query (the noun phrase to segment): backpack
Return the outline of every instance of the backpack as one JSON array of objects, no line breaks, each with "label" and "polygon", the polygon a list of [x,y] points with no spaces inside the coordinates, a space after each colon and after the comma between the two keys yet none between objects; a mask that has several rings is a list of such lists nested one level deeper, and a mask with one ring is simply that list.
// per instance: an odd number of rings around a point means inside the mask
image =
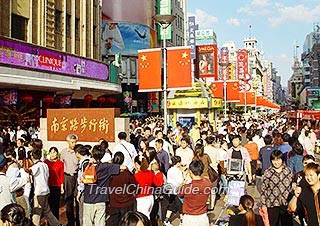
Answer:
[{"label": "backpack", "polygon": [[84,171],[82,175],[82,177],[81,182],[85,184],[92,184],[96,183],[97,179],[97,177],[95,167],[93,163],[89,162]]}]

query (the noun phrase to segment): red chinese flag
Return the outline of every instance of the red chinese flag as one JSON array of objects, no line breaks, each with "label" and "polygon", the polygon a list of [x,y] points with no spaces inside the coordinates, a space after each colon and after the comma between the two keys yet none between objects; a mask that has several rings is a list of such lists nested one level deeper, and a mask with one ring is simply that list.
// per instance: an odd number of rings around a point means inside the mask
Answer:
[{"label": "red chinese flag", "polygon": [[227,101],[232,102],[239,102],[239,90],[240,92],[239,85],[239,81],[237,80],[228,80],[227,83]]},{"label": "red chinese flag", "polygon": [[211,83],[210,87],[213,97],[216,97],[223,98],[223,81],[215,81]]},{"label": "red chinese flag", "polygon": [[161,49],[159,48],[152,48],[154,49],[150,49],[138,50],[138,65],[139,87],[139,92],[143,92],[158,91],[162,90],[161,71]]},{"label": "red chinese flag", "polygon": [[261,107],[262,107],[264,103],[264,99],[263,96],[257,96],[256,99],[257,99],[256,106]]},{"label": "red chinese flag", "polygon": [[237,105],[244,106],[245,104],[245,95],[246,97],[246,105],[256,106],[255,105],[255,92],[249,92],[243,93],[245,92],[240,92],[239,94],[239,98],[240,102],[235,104]]},{"label": "red chinese flag", "polygon": [[191,66],[190,54],[191,52],[191,47],[170,47],[168,48],[167,49],[167,81],[168,81],[167,86],[168,89],[173,89],[190,88],[192,87]]}]

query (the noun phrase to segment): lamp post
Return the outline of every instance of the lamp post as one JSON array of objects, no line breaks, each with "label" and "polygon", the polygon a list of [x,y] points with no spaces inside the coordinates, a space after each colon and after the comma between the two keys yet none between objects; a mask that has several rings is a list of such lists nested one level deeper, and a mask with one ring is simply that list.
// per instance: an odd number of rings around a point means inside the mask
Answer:
[{"label": "lamp post", "polygon": [[162,30],[163,38],[163,64],[163,91],[164,119],[164,133],[167,133],[168,122],[167,121],[167,65],[166,46],[166,30],[176,18],[176,16],[174,15],[168,14],[160,15],[162,14],[158,14],[152,17],[154,19],[156,23],[158,23]]}]

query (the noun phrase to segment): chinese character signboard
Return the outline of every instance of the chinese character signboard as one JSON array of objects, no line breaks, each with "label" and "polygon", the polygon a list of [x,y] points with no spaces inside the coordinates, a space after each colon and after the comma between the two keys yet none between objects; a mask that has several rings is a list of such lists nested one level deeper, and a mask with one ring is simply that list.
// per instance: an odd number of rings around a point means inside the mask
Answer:
[{"label": "chinese character signboard", "polygon": [[250,91],[252,87],[251,82],[252,84],[252,78],[248,71],[248,51],[245,49],[239,49],[237,52],[237,70],[238,78],[240,85],[240,91],[242,92],[246,92]]},{"label": "chinese character signboard", "polygon": [[207,98],[176,98],[174,99],[168,99],[167,102],[167,108],[170,109],[193,109],[208,108],[208,102]]},{"label": "chinese character signboard", "polygon": [[224,80],[228,80],[229,78],[228,73],[229,55],[228,48],[226,47],[222,47],[220,50],[220,61],[224,66],[221,67],[221,71],[222,79]]},{"label": "chinese character signboard", "polygon": [[187,45],[191,47],[191,59],[195,59],[196,57],[196,52],[195,45],[196,47],[195,30],[196,26],[195,25],[195,16],[191,16],[189,17],[188,18],[188,40]]},{"label": "chinese character signboard", "polygon": [[89,78],[91,79],[108,80],[108,67],[103,63],[83,58],[73,56],[68,54],[62,53],[37,46],[23,43],[16,41],[0,38],[0,63],[4,64],[18,67],[22,67],[28,69],[45,71],[53,73],[59,73],[68,75],[72,76]]},{"label": "chinese character signboard", "polygon": [[47,114],[47,121],[48,141],[65,141],[67,135],[72,133],[78,135],[79,141],[92,142],[98,141],[101,137],[113,143],[115,139],[114,134],[115,129],[114,126],[115,109],[111,108],[105,109],[96,109],[92,108],[90,109],[48,109]]},{"label": "chinese character signboard", "polygon": [[197,46],[197,60],[198,64],[197,65],[198,73],[197,73],[199,78],[214,78],[214,80],[217,80],[218,75],[217,64],[217,46],[215,45],[200,45],[202,46]]},{"label": "chinese character signboard", "polygon": [[[158,14],[163,15],[167,15],[171,14],[171,0],[158,0]],[[166,28],[166,39],[170,40],[172,38],[171,35],[172,31],[172,27],[171,25]],[[159,40],[163,40],[164,38],[164,33],[163,35],[164,29],[161,29],[159,25],[158,28],[161,30],[158,30],[158,34],[161,34],[158,36]]]}]

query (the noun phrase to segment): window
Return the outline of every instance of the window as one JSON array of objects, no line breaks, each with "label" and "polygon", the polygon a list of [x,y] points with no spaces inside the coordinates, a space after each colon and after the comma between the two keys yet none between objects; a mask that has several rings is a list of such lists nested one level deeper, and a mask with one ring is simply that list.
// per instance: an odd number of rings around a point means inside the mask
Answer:
[{"label": "window", "polygon": [[69,39],[71,36],[71,15],[67,14],[66,17],[66,35]]},{"label": "window", "polygon": [[80,39],[80,19],[79,18],[75,18],[75,37],[76,39]]},{"label": "window", "polygon": [[27,24],[28,20],[27,19],[23,17],[18,15],[12,14],[11,29],[11,37],[14,38],[25,41],[27,41]]},{"label": "window", "polygon": [[62,11],[58,10],[55,10],[55,22],[54,27],[56,32],[61,33],[62,31],[61,21]]}]

